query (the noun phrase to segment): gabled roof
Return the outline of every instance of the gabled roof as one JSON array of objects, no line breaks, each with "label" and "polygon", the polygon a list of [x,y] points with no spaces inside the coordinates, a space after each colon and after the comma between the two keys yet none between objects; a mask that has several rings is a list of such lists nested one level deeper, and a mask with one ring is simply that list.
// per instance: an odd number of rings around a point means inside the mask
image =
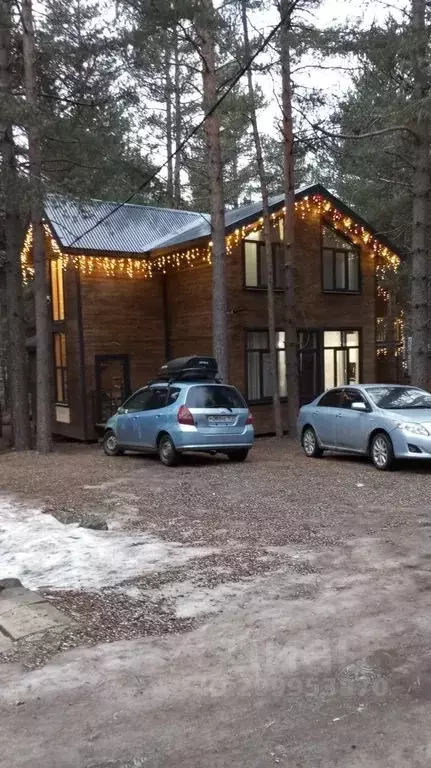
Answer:
[{"label": "gabled roof", "polygon": [[[211,232],[210,217],[201,217],[199,221],[195,224],[190,225],[187,229],[182,232],[174,234],[158,242],[155,248],[159,249],[168,247],[210,236]],[[226,231],[228,232],[237,227],[245,225],[256,219],[262,212],[262,202],[257,202],[236,209],[225,211],[225,219]],[[284,195],[280,195],[270,198],[269,202],[271,211],[279,207],[284,201]]]},{"label": "gabled roof", "polygon": [[[48,194],[45,209],[46,217],[61,248],[66,251],[100,251],[116,254],[133,253],[142,255],[210,237],[211,227],[209,214],[148,206],[127,204],[115,210],[119,204],[95,200],[83,202]],[[321,184],[313,184],[297,190],[294,197],[298,201],[312,195],[320,195],[332,203],[334,207],[364,227],[385,246],[396,253],[396,249],[390,241]],[[262,202],[258,202],[225,212],[226,233],[251,223],[262,214]],[[281,208],[284,203],[284,195],[280,194],[269,199],[271,212]],[[112,211],[111,215],[89,232],[86,231]]]},{"label": "gabled roof", "polygon": [[[179,233],[202,220],[201,213],[148,206],[127,204],[116,210],[118,204],[96,200],[80,201],[54,195],[48,195],[45,204],[45,213],[60,246],[66,250],[71,249],[79,251],[94,250],[108,252],[143,254],[154,249],[154,244],[174,233]],[[114,213],[90,232],[84,234],[98,221],[114,210]]]}]

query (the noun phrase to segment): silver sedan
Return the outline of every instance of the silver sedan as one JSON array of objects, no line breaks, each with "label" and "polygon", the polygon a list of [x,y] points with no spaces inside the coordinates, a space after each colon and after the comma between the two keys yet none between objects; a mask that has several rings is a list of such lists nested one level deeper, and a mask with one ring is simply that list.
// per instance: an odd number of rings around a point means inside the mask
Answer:
[{"label": "silver sedan", "polygon": [[301,408],[298,420],[298,431],[305,454],[309,457],[320,457],[325,450],[369,456],[378,470],[390,470],[397,459],[431,459],[431,395],[424,390],[410,386],[375,384],[347,386],[329,390]]}]

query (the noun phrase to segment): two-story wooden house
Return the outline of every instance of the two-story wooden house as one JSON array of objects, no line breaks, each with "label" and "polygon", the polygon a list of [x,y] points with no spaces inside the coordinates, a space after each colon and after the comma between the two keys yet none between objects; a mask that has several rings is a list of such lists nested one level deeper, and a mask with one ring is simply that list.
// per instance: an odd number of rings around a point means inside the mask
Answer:
[{"label": "two-story wooden house", "polygon": [[[211,354],[212,340],[211,236],[208,214],[132,205],[121,206],[97,201],[85,203],[50,197],[46,206],[46,251],[50,274],[54,368],[54,433],[85,440],[95,438],[97,428],[131,391],[148,381],[166,359],[193,353]],[[389,344],[382,336],[382,323],[388,323],[383,279],[398,266],[399,258],[385,238],[319,184],[300,190],[296,196],[296,258],[298,357],[301,402],[309,401],[323,389],[339,384],[388,378],[389,362],[401,352],[401,339],[394,336]],[[245,395],[253,408],[258,432],[272,431],[271,396],[272,386],[269,363],[265,262],[262,235],[262,206],[257,203],[226,213],[229,378]],[[280,394],[286,397],[283,317],[283,196],[271,199]],[[32,275],[31,235],[28,231],[22,254],[24,274]],[[389,317],[390,328],[400,329],[401,319]]]}]

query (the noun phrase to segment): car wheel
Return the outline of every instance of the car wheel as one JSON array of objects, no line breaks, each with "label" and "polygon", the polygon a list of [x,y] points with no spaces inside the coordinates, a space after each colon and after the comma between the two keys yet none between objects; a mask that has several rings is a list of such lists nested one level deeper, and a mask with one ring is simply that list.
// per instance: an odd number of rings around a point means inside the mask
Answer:
[{"label": "car wheel", "polygon": [[249,451],[248,449],[240,449],[229,452],[227,455],[229,460],[233,462],[244,462],[247,458]]},{"label": "car wheel", "polygon": [[179,460],[179,455],[172,440],[169,435],[166,434],[161,436],[158,443],[158,452],[160,460],[165,466],[174,466],[178,464]]},{"label": "car wheel", "polygon": [[103,446],[105,454],[109,456],[118,456],[123,455],[124,451],[119,447],[117,437],[113,431],[107,431],[104,436],[103,442]]},{"label": "car wheel", "polygon": [[371,444],[370,451],[371,458],[375,467],[381,471],[387,471],[394,467],[394,455],[392,443],[389,437],[386,433],[380,432],[373,436]]},{"label": "car wheel", "polygon": [[302,445],[305,455],[310,458],[317,458],[322,456],[324,451],[319,447],[316,434],[312,427],[306,427],[303,432],[302,437]]}]

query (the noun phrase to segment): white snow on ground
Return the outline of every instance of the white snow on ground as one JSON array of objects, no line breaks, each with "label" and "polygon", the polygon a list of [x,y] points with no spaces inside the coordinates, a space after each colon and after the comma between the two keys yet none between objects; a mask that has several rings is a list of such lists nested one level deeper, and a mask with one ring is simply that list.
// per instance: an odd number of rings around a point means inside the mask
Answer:
[{"label": "white snow on ground", "polygon": [[111,531],[95,531],[70,525],[64,525],[48,514],[42,513],[40,509],[27,507],[12,500],[0,497],[0,578],[12,577],[20,579],[27,588],[79,589],[96,590],[106,586],[113,586],[127,579],[146,573],[180,565],[193,558],[211,554],[216,550],[203,547],[187,547],[180,543],[163,541],[152,534]]},{"label": "white snow on ground", "polygon": [[176,582],[162,586],[160,589],[143,592],[136,588],[126,591],[129,596],[137,598],[143,594],[151,595],[157,592],[158,596],[162,595],[166,598],[175,600],[175,611],[178,618],[189,618],[208,613],[214,613],[222,610],[225,605],[245,592],[250,585],[250,581],[246,581],[220,584],[212,588],[195,586],[191,581]]}]

